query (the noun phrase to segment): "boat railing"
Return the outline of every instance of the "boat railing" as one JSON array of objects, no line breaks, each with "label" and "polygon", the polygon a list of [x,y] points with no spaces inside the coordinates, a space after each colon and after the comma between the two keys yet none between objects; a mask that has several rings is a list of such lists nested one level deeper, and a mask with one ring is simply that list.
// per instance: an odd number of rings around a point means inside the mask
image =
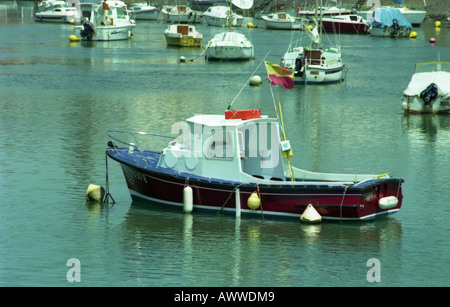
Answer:
[{"label": "boat railing", "polygon": [[[110,146],[111,150],[120,151],[118,150],[138,151],[146,164],[148,166],[147,162],[143,153],[144,148],[163,148],[167,145],[167,141],[169,138],[172,142],[175,138],[174,136],[170,136],[152,133],[124,130],[108,130],[106,133],[109,138],[108,146]],[[160,143],[163,138],[166,143]],[[155,141],[156,138],[161,141]]]},{"label": "boat railing", "polygon": [[450,62],[446,61],[433,61],[429,62],[417,63],[415,67],[415,73],[430,72],[441,71],[450,72]]}]

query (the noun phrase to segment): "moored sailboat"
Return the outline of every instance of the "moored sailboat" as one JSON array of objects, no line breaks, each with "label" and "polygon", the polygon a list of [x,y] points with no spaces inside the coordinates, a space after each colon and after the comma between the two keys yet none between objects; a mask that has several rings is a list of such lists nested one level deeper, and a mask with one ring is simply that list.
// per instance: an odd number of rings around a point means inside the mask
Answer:
[{"label": "moored sailboat", "polygon": [[[208,60],[247,60],[253,58],[254,54],[254,47],[251,42],[244,34],[232,31],[232,23],[228,21],[229,30],[217,34],[208,42],[207,49],[207,56]],[[253,4],[253,0],[233,0],[230,4],[228,12],[228,20],[232,20],[233,13],[232,10],[232,4],[233,4],[243,9],[247,9],[251,8]]]},{"label": "moored sailboat", "polygon": [[319,25],[315,19],[315,26],[311,29],[303,24],[303,29],[312,41],[311,47],[307,47],[299,46],[298,42],[290,43],[287,51],[282,58],[281,63],[283,66],[294,71],[294,78],[295,84],[317,84],[334,83],[339,82],[345,79],[346,71],[345,65],[341,58],[340,47],[331,47],[327,49],[322,49],[322,39],[321,28],[319,31]]}]

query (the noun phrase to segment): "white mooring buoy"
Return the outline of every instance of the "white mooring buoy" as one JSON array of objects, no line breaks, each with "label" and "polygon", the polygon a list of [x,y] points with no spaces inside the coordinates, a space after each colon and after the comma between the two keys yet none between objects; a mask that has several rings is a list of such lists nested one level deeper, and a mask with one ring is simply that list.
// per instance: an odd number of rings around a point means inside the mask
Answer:
[{"label": "white mooring buoy", "polygon": [[184,212],[188,213],[192,212],[193,208],[193,191],[191,187],[190,186],[186,186],[183,191],[183,208]]},{"label": "white mooring buoy", "polygon": [[300,219],[301,222],[312,223],[317,223],[321,222],[322,218],[321,216],[311,204],[309,204],[301,216]]},{"label": "white mooring buoy", "polygon": [[86,200],[90,201],[94,201],[101,202],[104,198],[105,194],[105,190],[102,186],[91,184],[89,184],[89,185],[86,192]]},{"label": "white mooring buoy", "polygon": [[259,86],[262,82],[261,77],[257,75],[255,75],[250,78],[250,85],[253,86]]}]

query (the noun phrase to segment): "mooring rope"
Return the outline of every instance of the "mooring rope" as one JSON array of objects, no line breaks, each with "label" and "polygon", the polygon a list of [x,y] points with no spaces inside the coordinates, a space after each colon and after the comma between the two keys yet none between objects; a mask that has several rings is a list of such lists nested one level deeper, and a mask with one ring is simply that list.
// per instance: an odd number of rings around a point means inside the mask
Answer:
[{"label": "mooring rope", "polygon": [[109,192],[109,182],[108,165],[108,157],[106,152],[105,151],[105,156],[106,174],[106,192],[105,197],[103,201],[103,202],[108,203],[108,200],[110,197],[114,205],[115,203],[115,201],[112,196]]},{"label": "mooring rope", "polygon": [[236,189],[245,184],[250,184],[247,182],[243,182],[245,183],[242,183],[233,188],[233,189],[227,199],[218,211],[217,214],[222,214],[220,213],[224,210],[223,209],[228,202],[235,191]]},{"label": "mooring rope", "polygon": [[192,62],[198,58],[203,55],[204,51],[205,53],[206,51],[210,46],[211,44],[209,41],[208,44],[204,50],[196,57],[190,60]]},{"label": "mooring rope", "polygon": [[346,192],[349,186],[350,185],[347,185],[344,190],[343,196],[341,201],[340,210],[340,219],[342,222],[342,208]]}]

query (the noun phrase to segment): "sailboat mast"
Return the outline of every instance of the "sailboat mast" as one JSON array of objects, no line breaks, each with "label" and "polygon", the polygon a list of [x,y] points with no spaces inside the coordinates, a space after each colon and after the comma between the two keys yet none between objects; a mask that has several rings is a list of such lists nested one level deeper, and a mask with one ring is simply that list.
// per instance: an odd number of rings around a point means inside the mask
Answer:
[{"label": "sailboat mast", "polygon": [[230,4],[229,15],[229,22],[230,32],[232,32],[232,0],[229,0]]},{"label": "sailboat mast", "polygon": [[318,20],[318,0],[314,1],[316,2],[315,5],[315,19],[317,23]]},{"label": "sailboat mast", "polygon": [[323,6],[323,2],[324,1],[320,0],[320,17],[319,28],[320,26],[319,31],[319,38],[320,40],[319,45],[320,43],[319,48],[322,49],[322,26],[323,10],[324,10]]}]

